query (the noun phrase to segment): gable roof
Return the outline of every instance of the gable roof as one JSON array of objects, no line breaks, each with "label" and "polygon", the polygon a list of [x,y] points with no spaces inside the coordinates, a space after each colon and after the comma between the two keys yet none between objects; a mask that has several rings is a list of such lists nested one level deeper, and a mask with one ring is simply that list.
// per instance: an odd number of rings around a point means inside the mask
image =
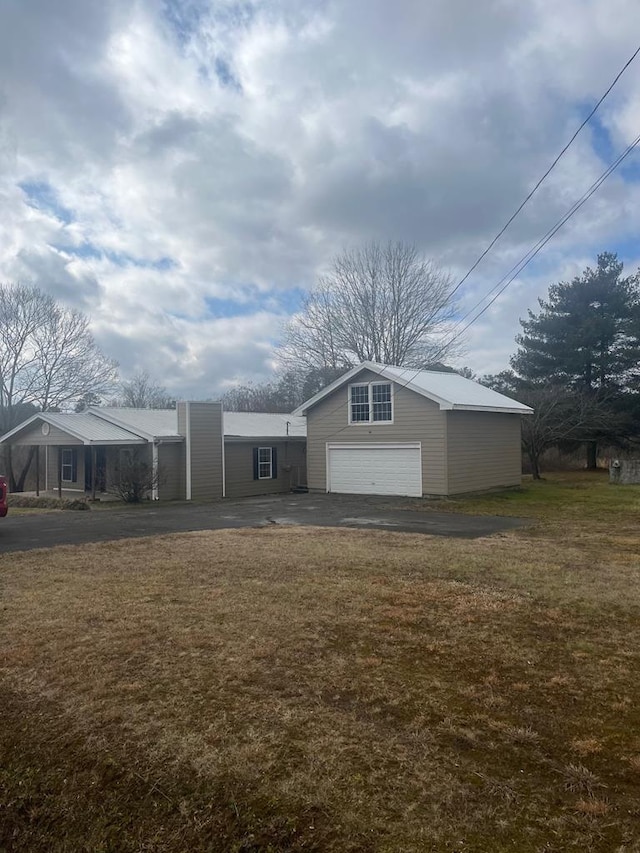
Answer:
[{"label": "gable roof", "polygon": [[286,438],[306,438],[306,419],[302,417],[296,417],[290,414],[266,413],[224,412],[223,416],[225,437],[249,438],[253,437]]},{"label": "gable roof", "polygon": [[303,415],[329,395],[355,378],[364,370],[368,370],[376,374],[437,403],[441,410],[459,410],[495,412],[521,414],[531,414],[533,410],[525,405],[476,382],[465,378],[456,373],[424,370],[383,365],[372,362],[362,362],[293,411],[293,415]]},{"label": "gable roof", "polygon": [[86,445],[97,444],[135,444],[144,443],[145,439],[129,430],[96,417],[89,412],[81,413],[60,413],[42,412],[33,415],[0,438],[0,443],[7,441],[37,422],[47,423],[61,430]]},{"label": "gable roof", "polygon": [[149,409],[114,407],[89,407],[88,413],[108,422],[133,432],[149,441],[156,439],[179,440],[183,438],[178,431],[178,422],[177,409]]},{"label": "gable roof", "polygon": [[[13,437],[27,428],[36,421],[45,422],[57,427],[84,444],[138,444],[156,440],[169,441],[183,441],[185,437],[178,432],[177,410],[156,410],[110,407],[90,407],[87,411],[80,413],[36,413],[0,438],[0,443]],[[306,419],[289,414],[271,413],[245,413],[223,412],[225,437],[236,438],[281,438],[302,439],[306,437]]]}]

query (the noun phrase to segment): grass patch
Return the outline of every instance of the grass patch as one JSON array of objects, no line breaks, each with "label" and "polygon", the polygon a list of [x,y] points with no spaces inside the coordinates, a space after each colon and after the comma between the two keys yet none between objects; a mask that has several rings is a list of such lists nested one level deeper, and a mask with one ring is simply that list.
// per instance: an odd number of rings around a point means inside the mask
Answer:
[{"label": "grass patch", "polygon": [[[0,635],[3,723],[0,727],[0,847],[13,851],[421,851],[640,851],[640,544],[636,515],[624,491],[616,520],[625,535],[603,537],[585,496],[582,517],[569,522],[573,510],[567,506],[561,537],[555,520],[540,519],[538,527],[473,541],[383,532],[298,528],[202,532],[11,554],[3,567]],[[600,504],[599,484],[593,487],[593,501]]]},{"label": "grass patch", "polygon": [[436,500],[415,502],[414,508],[433,509],[466,513],[532,517],[545,521],[580,521],[592,523],[610,523],[617,515],[640,512],[640,485],[610,485],[608,472],[603,470],[593,471],[577,471],[552,473],[537,481],[528,476],[523,477],[522,487],[483,494]]}]

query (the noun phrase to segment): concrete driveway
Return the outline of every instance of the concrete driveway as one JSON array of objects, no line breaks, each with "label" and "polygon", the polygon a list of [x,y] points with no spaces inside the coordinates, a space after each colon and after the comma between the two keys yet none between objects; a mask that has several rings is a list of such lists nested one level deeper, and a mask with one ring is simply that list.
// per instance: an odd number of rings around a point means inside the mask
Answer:
[{"label": "concrete driveway", "polygon": [[259,528],[273,525],[292,526],[302,525],[385,530],[453,537],[473,538],[523,526],[528,520],[510,517],[478,516],[394,508],[393,499],[384,498],[305,494],[301,495],[282,495],[223,501],[211,504],[156,504],[88,512],[66,511],[35,513],[31,515],[12,515],[10,510],[8,516],[0,521],[0,553],[69,544],[81,544],[133,537],[153,536],[178,532],[231,528]]}]

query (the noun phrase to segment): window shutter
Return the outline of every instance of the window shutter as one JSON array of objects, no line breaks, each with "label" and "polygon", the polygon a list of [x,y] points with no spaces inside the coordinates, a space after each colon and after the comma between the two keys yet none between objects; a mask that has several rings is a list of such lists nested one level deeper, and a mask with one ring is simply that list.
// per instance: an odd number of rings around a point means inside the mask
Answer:
[{"label": "window shutter", "polygon": [[254,446],[253,451],[253,479],[258,481],[259,477],[258,453],[258,448]]},{"label": "window shutter", "polygon": [[71,478],[73,482],[77,482],[77,449],[73,448],[71,453],[72,457],[72,478]]},{"label": "window shutter", "polygon": [[272,478],[276,480],[278,472],[277,463],[277,450],[276,446],[271,448],[272,454]]}]

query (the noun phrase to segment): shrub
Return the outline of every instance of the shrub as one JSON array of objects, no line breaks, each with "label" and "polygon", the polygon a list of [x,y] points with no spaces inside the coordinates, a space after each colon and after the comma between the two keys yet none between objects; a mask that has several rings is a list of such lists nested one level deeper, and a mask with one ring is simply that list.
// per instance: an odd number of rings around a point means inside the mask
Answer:
[{"label": "shrub", "polygon": [[45,496],[30,496],[18,494],[9,494],[8,499],[8,503],[10,507],[21,508],[31,508],[56,509],[82,511],[89,510],[90,507],[86,500],[79,498],[70,499],[68,498],[57,498]]}]

